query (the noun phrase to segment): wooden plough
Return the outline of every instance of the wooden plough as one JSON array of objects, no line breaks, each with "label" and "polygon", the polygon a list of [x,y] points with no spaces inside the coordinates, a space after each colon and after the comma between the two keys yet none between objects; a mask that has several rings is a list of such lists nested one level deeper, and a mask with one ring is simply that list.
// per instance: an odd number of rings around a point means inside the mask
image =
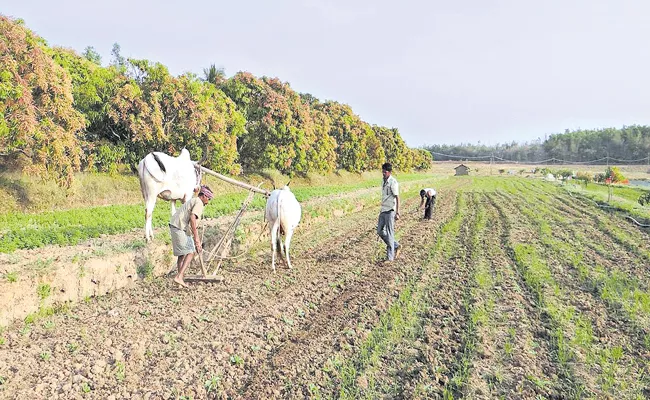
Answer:
[{"label": "wooden plough", "polygon": [[[216,275],[224,259],[228,258],[229,250],[237,228],[242,218],[244,213],[252,201],[255,193],[263,194],[267,198],[271,193],[257,186],[250,185],[222,175],[204,167],[201,167],[201,171],[224,181],[249,190],[249,192],[233,222],[226,231],[214,248],[209,252],[206,260],[202,257],[206,253],[205,249],[198,257],[201,268],[202,275],[186,275],[183,280],[190,281],[203,281],[214,282],[223,280],[222,276]],[[218,259],[218,263],[215,269],[209,273],[209,268],[215,259]],[[205,226],[203,232],[205,234]]]}]

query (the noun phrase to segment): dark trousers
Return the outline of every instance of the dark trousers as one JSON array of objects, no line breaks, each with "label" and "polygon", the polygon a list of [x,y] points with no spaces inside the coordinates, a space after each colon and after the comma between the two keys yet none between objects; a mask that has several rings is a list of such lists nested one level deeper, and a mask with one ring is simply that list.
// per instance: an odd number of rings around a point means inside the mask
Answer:
[{"label": "dark trousers", "polygon": [[430,197],[432,198],[427,198],[427,200],[425,206],[424,215],[424,219],[431,219],[432,217],[432,213],[435,206],[435,197]]}]

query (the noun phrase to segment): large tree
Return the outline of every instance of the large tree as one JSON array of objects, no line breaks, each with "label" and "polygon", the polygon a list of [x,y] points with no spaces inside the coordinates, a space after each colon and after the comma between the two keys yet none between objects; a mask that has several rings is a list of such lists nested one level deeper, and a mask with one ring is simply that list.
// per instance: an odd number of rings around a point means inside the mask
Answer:
[{"label": "large tree", "polygon": [[207,150],[209,157],[207,166],[219,171],[228,172],[238,172],[236,142],[236,138],[243,133],[245,121],[243,117],[236,109],[235,105],[222,91],[190,74],[174,78],[162,64],[130,59],[128,62],[134,74],[122,85],[110,102],[108,114],[124,136],[120,138],[127,141],[133,155],[139,158],[152,150],[166,151],[170,153],[177,153],[186,146],[194,158],[199,159]]},{"label": "large tree", "polygon": [[259,170],[265,168],[273,168],[285,173],[303,173],[311,171],[330,171],[333,167],[332,163],[334,143],[327,133],[330,122],[327,116],[310,109],[309,105],[294,91],[286,84],[274,78],[258,78],[247,72],[240,72],[220,86],[230,98],[232,98],[247,118],[246,131],[238,140],[238,149],[242,165],[248,170]]},{"label": "large tree", "polygon": [[0,15],[0,150],[6,164],[18,167],[24,171],[46,177],[53,177],[61,184],[69,186],[73,178],[73,173],[80,169],[82,154],[78,137],[85,124],[84,118],[73,106],[72,83],[65,70],[55,63],[45,50],[46,42],[23,26],[22,21],[8,18]]},{"label": "large tree", "polygon": [[202,79],[207,82],[211,83],[216,86],[218,86],[226,80],[225,69],[222,67],[217,68],[215,64],[211,64],[210,68],[204,68],[203,73],[204,75]]},{"label": "large tree", "polygon": [[410,150],[406,145],[396,128],[387,128],[374,125],[372,128],[381,143],[384,150],[387,161],[391,162],[394,168],[401,170],[409,170],[415,166],[412,163],[412,157],[410,157]]},{"label": "large tree", "polygon": [[344,169],[353,172],[361,172],[381,165],[385,156],[380,142],[370,127],[355,114],[349,106],[337,102],[329,101],[315,106],[326,114],[331,118],[332,122],[330,130],[330,134],[336,142],[337,168]]}]

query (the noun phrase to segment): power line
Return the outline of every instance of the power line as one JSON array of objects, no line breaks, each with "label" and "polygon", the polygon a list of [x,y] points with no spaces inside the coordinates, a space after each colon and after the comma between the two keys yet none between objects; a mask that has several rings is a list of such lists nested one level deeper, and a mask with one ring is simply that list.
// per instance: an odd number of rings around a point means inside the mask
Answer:
[{"label": "power line", "polygon": [[[489,159],[491,157],[489,156],[476,156],[478,157],[470,156],[465,156],[451,155],[430,151],[430,153],[443,156],[454,158],[471,159],[478,159],[485,158]],[[495,158],[497,158],[496,155]]]},{"label": "power line", "polygon": [[583,165],[605,161],[610,162],[610,161],[622,163],[637,163],[646,162],[650,163],[650,156],[638,159],[619,159],[607,156],[597,159],[585,161],[579,161],[567,160],[555,158],[551,158],[539,161],[528,161],[512,160],[492,155],[478,156],[466,156],[446,154],[430,151],[431,154],[449,158],[469,160],[498,160],[503,162],[519,164],[574,164]]}]

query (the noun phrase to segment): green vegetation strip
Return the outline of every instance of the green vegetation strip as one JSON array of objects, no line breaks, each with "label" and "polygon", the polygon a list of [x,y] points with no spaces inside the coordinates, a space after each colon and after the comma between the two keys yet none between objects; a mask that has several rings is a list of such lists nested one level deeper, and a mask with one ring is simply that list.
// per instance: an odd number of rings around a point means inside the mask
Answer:
[{"label": "green vegetation strip", "polygon": [[[630,374],[620,375],[621,360],[625,355],[623,347],[614,343],[604,347],[599,346],[594,337],[592,323],[589,317],[583,314],[574,307],[566,304],[571,302],[567,289],[558,284],[553,276],[553,272],[545,261],[544,251],[528,243],[513,243],[512,248],[516,264],[519,268],[529,289],[536,295],[538,303],[550,318],[553,328],[553,342],[555,346],[557,360],[569,379],[573,374],[573,394],[583,396],[585,389],[584,382],[578,383],[572,370],[576,362],[588,370],[590,375],[598,377],[598,388],[587,388],[595,390],[595,394],[602,392],[618,395],[640,395],[642,389],[634,383],[624,378]],[[520,204],[531,193],[521,192],[519,201],[515,198],[507,198],[506,201],[517,206],[520,210],[536,227],[541,241],[545,248],[563,258],[569,258],[574,266],[581,265],[583,256],[575,251],[571,251],[571,247],[557,238],[557,234],[547,222],[553,219],[553,213],[538,204],[536,208]],[[583,272],[586,266],[582,263]]]},{"label": "green vegetation strip", "polygon": [[[537,225],[542,242],[559,256],[569,261],[572,267],[577,270],[580,281],[597,294],[611,306],[624,311],[628,318],[646,328],[650,328],[650,293],[642,288],[637,278],[621,271],[606,269],[601,265],[592,265],[587,262],[583,248],[589,240],[578,229],[574,229],[576,225],[545,206],[536,200],[537,209],[535,213],[527,212],[527,216],[533,219]],[[570,231],[572,243],[568,242],[567,234],[557,234],[549,224],[551,220],[555,221],[560,225],[562,230]],[[650,341],[650,334],[647,334],[645,341]],[[559,236],[565,237],[560,240]]]},{"label": "green vegetation strip", "polygon": [[[400,294],[398,298],[381,317],[378,324],[362,344],[357,354],[348,360],[342,361],[338,358],[331,360],[326,369],[334,374],[338,379],[338,396],[343,399],[362,398],[376,398],[378,389],[374,374],[380,366],[380,358],[405,338],[414,339],[426,321],[424,316],[428,307],[427,296],[434,286],[435,282],[428,282],[425,286],[419,276],[413,276]],[[454,254],[459,242],[459,234],[464,212],[466,207],[464,198],[460,193],[457,198],[457,207],[454,216],[440,228],[436,241],[429,253],[427,259],[423,261],[423,268],[429,269],[428,274],[433,276],[436,268],[434,261],[442,252],[447,259]],[[357,378],[364,375],[368,378],[368,386],[365,390],[358,386]]]},{"label": "green vegetation strip", "polygon": [[468,234],[470,235],[468,260],[463,261],[470,265],[470,284],[467,285],[463,294],[463,305],[464,311],[467,316],[467,326],[462,338],[463,348],[454,370],[454,374],[444,389],[443,396],[446,400],[462,396],[471,371],[472,361],[475,355],[477,342],[477,330],[478,324],[484,324],[487,320],[487,312],[483,303],[477,304],[478,300],[482,297],[481,289],[477,284],[477,266],[481,261],[482,252],[480,240],[486,229],[485,208],[478,206],[475,194],[472,198],[473,207],[477,209],[477,213],[470,226]]},{"label": "green vegetation strip", "polygon": [[[35,214],[10,214],[0,215],[0,253],[9,253],[19,249],[32,249],[52,244],[61,245],[73,245],[87,239],[106,235],[123,233],[144,226],[144,204],[137,204],[87,208]],[[301,187],[292,189],[300,202],[319,197],[352,192],[357,190],[378,187],[381,181],[380,177],[376,179],[370,179],[360,183],[314,187]],[[240,209],[247,192],[216,195],[205,211],[205,217],[212,218],[232,213]],[[154,211],[153,224],[158,227],[164,226],[168,223],[170,215],[170,207],[168,203],[159,201]],[[404,174],[399,176],[400,182],[413,182],[433,177],[421,174]],[[256,196],[250,208],[256,210],[263,209],[265,202],[264,197]]]},{"label": "green vegetation strip", "polygon": [[[641,206],[638,202],[639,198],[648,193],[648,190],[637,188],[618,185],[611,185],[612,197],[611,205],[622,211],[644,218],[650,218],[650,208]],[[572,193],[578,193],[596,202],[604,203],[608,201],[610,186],[603,184],[591,183],[586,185],[580,184],[565,184],[560,188]]]}]

